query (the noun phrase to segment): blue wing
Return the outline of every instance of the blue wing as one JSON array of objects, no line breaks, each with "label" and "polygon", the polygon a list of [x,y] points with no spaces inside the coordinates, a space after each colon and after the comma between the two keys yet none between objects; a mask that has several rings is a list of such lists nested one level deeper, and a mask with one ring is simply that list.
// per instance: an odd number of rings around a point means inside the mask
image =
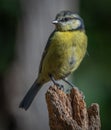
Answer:
[{"label": "blue wing", "polygon": [[51,39],[53,36],[55,32],[55,29],[51,34],[46,45],[42,55],[41,61],[39,67],[39,73],[41,73],[42,67],[43,62],[44,58],[46,55],[48,51],[48,49],[51,43],[51,41],[50,43]]}]

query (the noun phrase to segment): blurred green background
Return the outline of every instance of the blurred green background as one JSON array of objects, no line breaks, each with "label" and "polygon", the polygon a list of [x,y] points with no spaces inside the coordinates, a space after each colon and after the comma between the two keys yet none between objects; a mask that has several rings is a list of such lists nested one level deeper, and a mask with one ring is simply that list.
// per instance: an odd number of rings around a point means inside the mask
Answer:
[{"label": "blurred green background", "polygon": [[[87,0],[83,0],[85,1],[80,1],[80,14],[83,18],[85,23],[86,28],[86,32],[88,36],[88,53],[84,59],[84,60],[79,68],[74,74],[74,83],[84,92],[86,101],[88,105],[88,106],[92,103],[96,102],[100,105],[100,109],[102,126],[102,130],[110,130],[111,128],[111,121],[110,117],[111,113],[111,44],[110,40],[111,36],[111,1],[109,0],[95,0],[91,1]],[[0,0],[0,80],[2,85],[2,80],[5,75],[6,70],[9,68],[12,62],[15,57],[15,51],[16,33],[18,21],[21,13],[19,2],[16,0]],[[0,90],[4,89],[1,86]]]}]

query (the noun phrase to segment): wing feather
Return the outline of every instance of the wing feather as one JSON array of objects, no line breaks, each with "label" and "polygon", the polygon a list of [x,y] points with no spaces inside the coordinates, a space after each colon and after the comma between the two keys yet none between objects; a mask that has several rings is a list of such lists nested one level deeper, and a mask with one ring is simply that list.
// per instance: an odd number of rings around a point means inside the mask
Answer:
[{"label": "wing feather", "polygon": [[55,29],[51,34],[45,47],[42,55],[41,61],[39,67],[39,73],[41,73],[43,61],[46,55],[47,55],[48,49],[51,43],[51,36],[52,38],[55,32]]}]

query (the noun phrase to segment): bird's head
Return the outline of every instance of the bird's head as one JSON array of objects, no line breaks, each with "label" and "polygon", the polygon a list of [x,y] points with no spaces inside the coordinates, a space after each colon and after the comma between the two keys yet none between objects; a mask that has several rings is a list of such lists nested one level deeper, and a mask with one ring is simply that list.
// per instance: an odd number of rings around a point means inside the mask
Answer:
[{"label": "bird's head", "polygon": [[56,30],[61,31],[67,31],[80,30],[84,30],[84,23],[81,17],[77,14],[70,11],[61,11],[61,12],[57,14],[55,19],[52,23],[56,25]]}]

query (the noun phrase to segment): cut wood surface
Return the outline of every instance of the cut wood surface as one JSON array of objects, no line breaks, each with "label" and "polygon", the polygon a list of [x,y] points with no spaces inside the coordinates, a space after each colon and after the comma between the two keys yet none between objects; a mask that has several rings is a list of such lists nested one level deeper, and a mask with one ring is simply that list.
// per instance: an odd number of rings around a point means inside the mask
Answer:
[{"label": "cut wood surface", "polygon": [[83,93],[82,93],[76,88],[72,88],[70,94],[67,94],[61,90],[56,86],[51,86],[46,93],[46,99],[49,115],[49,120],[50,130],[100,130],[101,125],[100,121],[99,110],[99,106],[97,103],[93,103],[88,109],[86,106],[86,102],[85,104]]}]

